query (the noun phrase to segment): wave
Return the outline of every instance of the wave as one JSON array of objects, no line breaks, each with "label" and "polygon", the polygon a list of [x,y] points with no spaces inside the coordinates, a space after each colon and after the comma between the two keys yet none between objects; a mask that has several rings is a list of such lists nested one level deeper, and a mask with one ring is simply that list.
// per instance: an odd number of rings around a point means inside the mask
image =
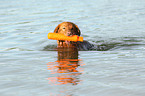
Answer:
[{"label": "wave", "polygon": [[113,50],[120,49],[130,50],[136,46],[144,46],[145,44],[145,37],[124,37],[122,38],[112,38],[106,41],[96,41],[94,42],[97,47],[96,50],[101,51]]},{"label": "wave", "polygon": [[[112,38],[108,40],[104,41],[105,40],[90,41],[89,41],[93,46],[93,47],[87,50],[80,50],[83,51],[90,51],[88,50],[97,51],[101,51],[116,50],[120,50],[118,49],[123,50],[121,49],[126,50],[130,50],[136,46],[145,46],[145,37],[125,37],[121,38]],[[57,45],[56,44],[54,45],[48,45],[44,47],[43,51],[49,51],[56,50]]]}]

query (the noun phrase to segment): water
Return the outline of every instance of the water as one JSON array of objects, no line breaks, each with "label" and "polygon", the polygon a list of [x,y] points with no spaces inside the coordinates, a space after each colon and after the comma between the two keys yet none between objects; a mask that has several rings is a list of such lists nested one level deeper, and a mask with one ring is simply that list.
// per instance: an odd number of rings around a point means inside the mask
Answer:
[{"label": "water", "polygon": [[[145,51],[145,15],[145,0],[122,0],[124,1],[116,0],[68,0],[20,0],[0,0],[0,43],[1,41],[0,50],[0,95],[3,96],[64,96],[137,96],[145,96]],[[56,41],[47,39],[48,32],[53,32],[56,26],[63,21],[71,21],[78,25],[85,40],[89,41],[90,43],[105,49],[99,50],[76,51],[76,49],[54,50],[56,46]]]}]

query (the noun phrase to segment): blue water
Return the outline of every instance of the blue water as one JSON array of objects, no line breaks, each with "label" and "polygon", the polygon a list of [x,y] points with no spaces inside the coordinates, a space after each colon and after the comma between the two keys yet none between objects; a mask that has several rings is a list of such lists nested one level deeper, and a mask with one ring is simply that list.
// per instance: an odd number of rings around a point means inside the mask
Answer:
[{"label": "blue water", "polygon": [[[133,96],[144,96],[145,94],[145,57],[145,12],[145,0],[88,0],[44,0],[1,0],[0,3],[0,66],[0,96],[63,96]],[[53,31],[57,25],[64,21],[70,21],[78,25],[82,33],[84,39],[95,45],[107,49],[101,50],[95,50],[78,51],[74,49],[54,50],[57,45],[55,40],[47,40],[47,34]]]}]

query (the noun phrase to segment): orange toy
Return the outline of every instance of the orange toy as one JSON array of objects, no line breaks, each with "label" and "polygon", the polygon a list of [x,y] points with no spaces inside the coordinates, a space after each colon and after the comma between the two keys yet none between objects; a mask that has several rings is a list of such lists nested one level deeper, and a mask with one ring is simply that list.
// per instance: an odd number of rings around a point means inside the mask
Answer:
[{"label": "orange toy", "polygon": [[62,34],[58,33],[48,33],[48,39],[59,40],[73,41],[75,42],[79,41],[83,42],[83,37],[78,36],[76,35],[70,36],[66,36]]}]

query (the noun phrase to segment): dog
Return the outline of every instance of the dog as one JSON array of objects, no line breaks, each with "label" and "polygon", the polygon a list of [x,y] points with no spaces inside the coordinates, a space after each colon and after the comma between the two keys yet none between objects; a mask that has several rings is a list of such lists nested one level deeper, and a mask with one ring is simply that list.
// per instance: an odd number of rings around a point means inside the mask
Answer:
[{"label": "dog", "polygon": [[[61,23],[55,28],[54,33],[59,33],[63,34],[67,36],[71,36],[76,35],[80,36],[81,34],[81,32],[78,26],[75,24],[71,22],[63,22]],[[83,42],[77,41],[79,42],[68,41],[58,40],[57,43],[58,44],[57,47],[60,48],[64,48],[62,47],[69,48],[77,48],[79,50],[88,50],[92,49],[93,45],[87,41],[84,40]]]}]

